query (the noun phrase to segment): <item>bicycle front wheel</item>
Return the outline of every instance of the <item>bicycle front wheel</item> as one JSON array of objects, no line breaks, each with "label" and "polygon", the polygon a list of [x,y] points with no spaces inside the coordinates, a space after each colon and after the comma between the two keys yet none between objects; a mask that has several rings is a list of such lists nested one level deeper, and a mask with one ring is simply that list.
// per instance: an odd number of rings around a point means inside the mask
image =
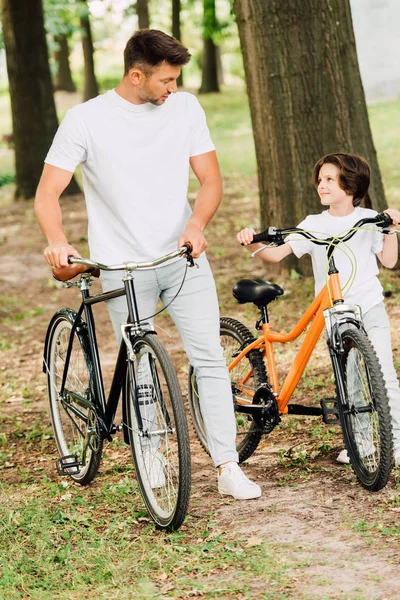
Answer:
[{"label": "bicycle front wheel", "polygon": [[63,466],[62,472],[81,484],[88,484],[96,476],[101,459],[103,440],[99,431],[96,415],[93,409],[94,388],[92,379],[93,367],[88,353],[89,343],[84,323],[80,321],[79,332],[75,330],[71,352],[65,377],[64,391],[61,391],[72,327],[77,314],[71,309],[62,309],[55,314],[49,326],[47,347],[45,355],[50,413],[54,435]]},{"label": "bicycle front wheel", "polygon": [[386,387],[376,354],[365,332],[352,328],[341,333],[342,353],[336,355],[336,366],[335,370],[338,399],[338,410],[345,444],[353,470],[362,485],[368,490],[375,491],[382,489],[388,481],[392,467],[393,455],[391,418]]},{"label": "bicycle front wheel", "polygon": [[[243,462],[253,454],[257,447],[263,434],[269,432],[262,429],[256,424],[251,415],[240,412],[240,403],[251,405],[255,391],[260,387],[269,385],[265,364],[261,353],[256,349],[247,354],[229,374],[232,392],[232,400],[236,409],[235,415],[237,432],[236,439],[236,449],[239,455],[239,462]],[[223,317],[220,320],[220,339],[227,365],[231,363],[235,354],[255,340],[247,327],[235,319]],[[201,411],[199,396],[196,379],[193,368],[190,366],[189,377],[189,389],[188,394],[189,406],[193,423],[198,439],[205,450],[209,452],[207,443],[206,430]]]},{"label": "bicycle front wheel", "polygon": [[176,374],[167,352],[153,334],[149,333],[133,342],[134,360],[128,363],[125,394],[127,426],[130,444],[138,482],[144,501],[151,516],[159,527],[170,530],[177,529],[183,522],[187,512],[190,492],[190,452],[189,437],[183,402]]}]

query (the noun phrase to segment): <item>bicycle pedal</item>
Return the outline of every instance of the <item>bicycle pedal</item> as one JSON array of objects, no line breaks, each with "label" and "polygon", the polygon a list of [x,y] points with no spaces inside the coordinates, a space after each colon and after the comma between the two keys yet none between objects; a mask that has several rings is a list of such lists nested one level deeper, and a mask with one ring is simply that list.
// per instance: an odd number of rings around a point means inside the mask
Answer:
[{"label": "bicycle pedal", "polygon": [[322,417],[324,423],[329,425],[340,424],[339,415],[337,408],[337,398],[324,398],[326,399],[321,399],[320,403],[322,408],[323,413]]},{"label": "bicycle pedal", "polygon": [[80,473],[81,469],[81,465],[78,459],[77,455],[67,455],[56,460],[56,466],[58,474],[63,475],[76,475]]}]

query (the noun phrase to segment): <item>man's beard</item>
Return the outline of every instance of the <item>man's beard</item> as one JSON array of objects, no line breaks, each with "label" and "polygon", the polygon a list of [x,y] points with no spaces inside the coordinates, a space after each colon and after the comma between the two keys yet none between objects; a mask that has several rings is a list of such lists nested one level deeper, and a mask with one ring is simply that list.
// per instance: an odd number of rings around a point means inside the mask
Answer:
[{"label": "man's beard", "polygon": [[148,94],[147,90],[144,90],[143,99],[146,102],[153,104],[153,105],[158,106],[162,105],[166,99],[166,97],[164,100],[163,96],[157,98],[153,97]]}]

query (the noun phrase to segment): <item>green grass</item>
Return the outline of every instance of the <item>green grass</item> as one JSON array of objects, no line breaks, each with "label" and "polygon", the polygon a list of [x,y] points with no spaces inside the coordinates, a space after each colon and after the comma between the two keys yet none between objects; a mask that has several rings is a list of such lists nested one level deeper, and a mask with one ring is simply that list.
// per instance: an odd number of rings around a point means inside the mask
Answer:
[{"label": "green grass", "polygon": [[380,168],[384,183],[386,196],[389,205],[400,209],[400,171],[399,167],[400,145],[400,99],[390,102],[375,104],[369,107],[369,115],[375,146],[377,151]]},{"label": "green grass", "polygon": [[217,150],[222,172],[226,177],[234,177],[244,178],[256,176],[256,161],[252,129],[247,97],[243,90],[227,88],[222,94],[210,94],[198,96],[207,116],[208,125]]},{"label": "green grass", "polygon": [[251,583],[254,577],[267,588],[274,584],[283,587],[285,566],[273,555],[271,547],[265,540],[237,536],[217,530],[211,519],[188,520],[184,530],[169,535],[155,531],[142,508],[136,487],[127,475],[119,480],[84,490],[67,482],[57,483],[44,479],[36,484],[28,483],[0,488],[0,597],[10,600],[29,597],[45,599],[62,598],[115,598],[186,598],[197,589],[199,595],[210,598],[243,594],[251,598]]}]

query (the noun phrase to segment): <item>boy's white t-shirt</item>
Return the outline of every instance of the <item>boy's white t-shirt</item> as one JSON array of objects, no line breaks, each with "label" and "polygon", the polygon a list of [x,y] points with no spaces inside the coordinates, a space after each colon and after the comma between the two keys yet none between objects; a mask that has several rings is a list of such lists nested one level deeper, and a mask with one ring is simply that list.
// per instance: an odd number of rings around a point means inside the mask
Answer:
[{"label": "boy's white t-shirt", "polygon": [[191,216],[191,209],[187,199],[190,157],[214,150],[203,109],[194,95],[182,92],[170,95],[163,105],[157,106],[150,103],[135,105],[122,98],[113,89],[69,110],[60,126],[45,160],[48,164],[73,172],[81,163],[88,216],[88,234],[91,259],[107,264],[131,261],[152,260],[176,249],[178,239]]},{"label": "boy's white t-shirt", "polygon": [[[334,260],[339,272],[340,279],[346,303],[359,305],[364,313],[383,301],[383,289],[377,276],[379,272],[376,255],[383,250],[383,234],[373,225],[367,225],[368,229],[363,229],[359,231],[347,242],[338,246],[334,252]],[[343,235],[361,219],[375,216],[377,212],[373,210],[355,206],[354,212],[344,217],[334,217],[327,210],[318,215],[310,215],[297,226],[308,231],[320,238]],[[326,247],[317,245],[302,237],[293,233],[286,238],[294,253],[299,258],[308,252],[311,256],[315,282],[315,294],[317,295],[327,282],[328,264],[326,256]],[[355,278],[350,288],[346,288],[346,284],[351,276],[352,264],[347,254],[351,254],[350,249],[354,254],[353,262],[356,269]]]}]

